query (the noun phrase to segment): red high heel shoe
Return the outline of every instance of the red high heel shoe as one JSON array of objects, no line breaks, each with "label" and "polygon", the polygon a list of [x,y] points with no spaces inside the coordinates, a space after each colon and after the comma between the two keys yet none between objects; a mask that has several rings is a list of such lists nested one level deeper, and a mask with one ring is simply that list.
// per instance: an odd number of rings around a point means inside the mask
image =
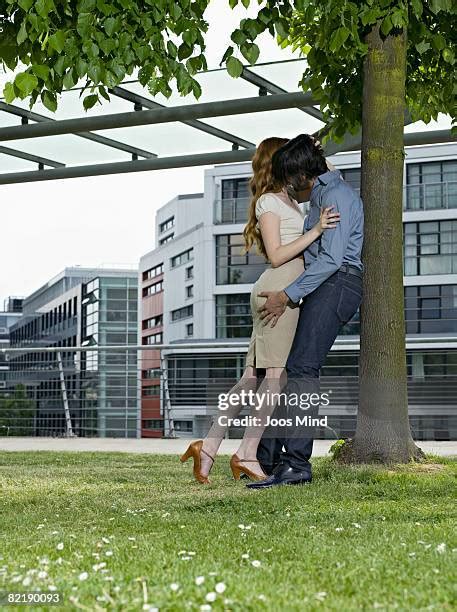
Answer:
[{"label": "red high heel shoe", "polygon": [[181,456],[180,461],[183,463],[187,461],[191,456],[193,459],[193,473],[195,478],[199,483],[204,484],[209,484],[210,482],[207,476],[201,475],[201,453],[202,453],[209,457],[214,464],[214,458],[210,455],[202,448],[203,440],[199,440],[191,443],[185,453]]}]

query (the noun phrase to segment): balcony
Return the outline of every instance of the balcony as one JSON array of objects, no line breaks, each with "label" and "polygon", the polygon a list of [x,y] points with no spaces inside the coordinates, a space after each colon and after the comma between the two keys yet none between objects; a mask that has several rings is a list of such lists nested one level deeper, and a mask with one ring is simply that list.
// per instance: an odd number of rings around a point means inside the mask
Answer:
[{"label": "balcony", "polygon": [[227,198],[216,200],[214,206],[214,224],[245,224],[247,221],[250,197],[239,197],[237,198]]}]

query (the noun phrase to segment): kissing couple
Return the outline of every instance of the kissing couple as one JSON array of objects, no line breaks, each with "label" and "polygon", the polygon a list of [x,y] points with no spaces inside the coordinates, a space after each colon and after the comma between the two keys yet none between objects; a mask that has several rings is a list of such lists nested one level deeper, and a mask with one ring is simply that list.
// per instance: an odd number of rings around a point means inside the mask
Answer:
[{"label": "kissing couple", "polygon": [[[271,416],[297,414],[300,409],[289,401],[278,401],[279,396],[290,398],[293,393],[308,397],[319,395],[320,370],[340,330],[356,313],[361,303],[363,266],[361,260],[364,218],[362,201],[357,193],[342,177],[341,172],[326,160],[321,146],[311,135],[302,134],[290,140],[273,137],[259,143],[252,161],[253,175],[250,181],[251,199],[247,223],[243,233],[247,251],[255,246],[270,264],[253,285],[250,302],[253,322],[253,329],[242,377],[227,395],[235,397],[248,394],[252,397],[267,396],[271,400],[251,406],[251,417],[238,450],[231,458],[230,465],[234,478],[239,480],[242,474],[249,478],[248,488],[260,489],[289,484],[311,483],[312,473],[310,460],[313,446],[313,427],[270,427]],[[192,457],[194,478],[203,485],[209,483],[209,474],[230,420],[237,418],[244,406],[234,401],[223,413],[224,419],[216,417],[205,439],[193,442],[181,458],[182,463]],[[304,217],[300,203],[310,202],[308,214]],[[308,414],[317,415],[319,406],[317,401]],[[264,375],[259,385],[259,374]]]}]

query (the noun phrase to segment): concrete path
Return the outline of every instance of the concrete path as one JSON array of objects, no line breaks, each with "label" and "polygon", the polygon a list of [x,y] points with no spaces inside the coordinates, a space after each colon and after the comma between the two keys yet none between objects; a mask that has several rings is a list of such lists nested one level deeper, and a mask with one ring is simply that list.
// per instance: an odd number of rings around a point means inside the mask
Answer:
[{"label": "concrete path", "polygon": [[[112,438],[72,438],[74,439],[43,437],[38,438],[30,437],[0,437],[0,451],[73,451],[145,453],[171,455],[182,454],[191,440],[185,438],[173,439],[154,439],[150,438],[136,439]],[[457,441],[444,442],[424,441],[418,443],[424,452],[444,456],[457,456]],[[313,456],[326,456],[333,441],[329,440],[316,440],[314,444],[314,451]],[[221,449],[222,454],[233,454],[239,445],[239,440],[224,440]]]}]

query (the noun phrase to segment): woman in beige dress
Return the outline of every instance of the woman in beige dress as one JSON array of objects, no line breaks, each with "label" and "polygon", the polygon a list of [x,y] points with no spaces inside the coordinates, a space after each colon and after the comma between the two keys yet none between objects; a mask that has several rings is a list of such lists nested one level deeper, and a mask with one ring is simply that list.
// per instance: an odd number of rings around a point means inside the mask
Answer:
[{"label": "woman in beige dress", "polygon": [[[289,197],[287,191],[275,183],[272,176],[271,163],[272,155],[288,140],[280,138],[267,138],[258,146],[252,162],[253,174],[250,185],[252,195],[248,221],[243,233],[247,251],[254,246],[272,264],[261,275],[253,286],[250,303],[253,321],[253,330],[246,360],[245,370],[240,380],[226,395],[235,398],[246,398],[249,392],[256,392],[256,399],[262,394],[266,401],[251,406],[252,423],[247,426],[239,448],[229,463],[236,480],[243,473],[253,480],[263,480],[266,476],[256,458],[258,444],[275,406],[269,398],[278,393],[285,382],[285,367],[296,329],[299,313],[298,305],[289,305],[274,327],[263,324],[259,311],[265,300],[259,292],[280,290],[298,277],[304,270],[303,251],[326,230],[332,230],[340,217],[329,208],[322,211],[320,220],[311,230],[303,234],[304,216],[297,202]],[[183,462],[192,457],[194,462],[193,476],[201,483],[209,483],[208,475],[231,419],[237,418],[244,405],[238,400],[217,416],[205,439],[193,442],[181,458]],[[265,369],[265,377],[257,390],[256,368]]]}]

